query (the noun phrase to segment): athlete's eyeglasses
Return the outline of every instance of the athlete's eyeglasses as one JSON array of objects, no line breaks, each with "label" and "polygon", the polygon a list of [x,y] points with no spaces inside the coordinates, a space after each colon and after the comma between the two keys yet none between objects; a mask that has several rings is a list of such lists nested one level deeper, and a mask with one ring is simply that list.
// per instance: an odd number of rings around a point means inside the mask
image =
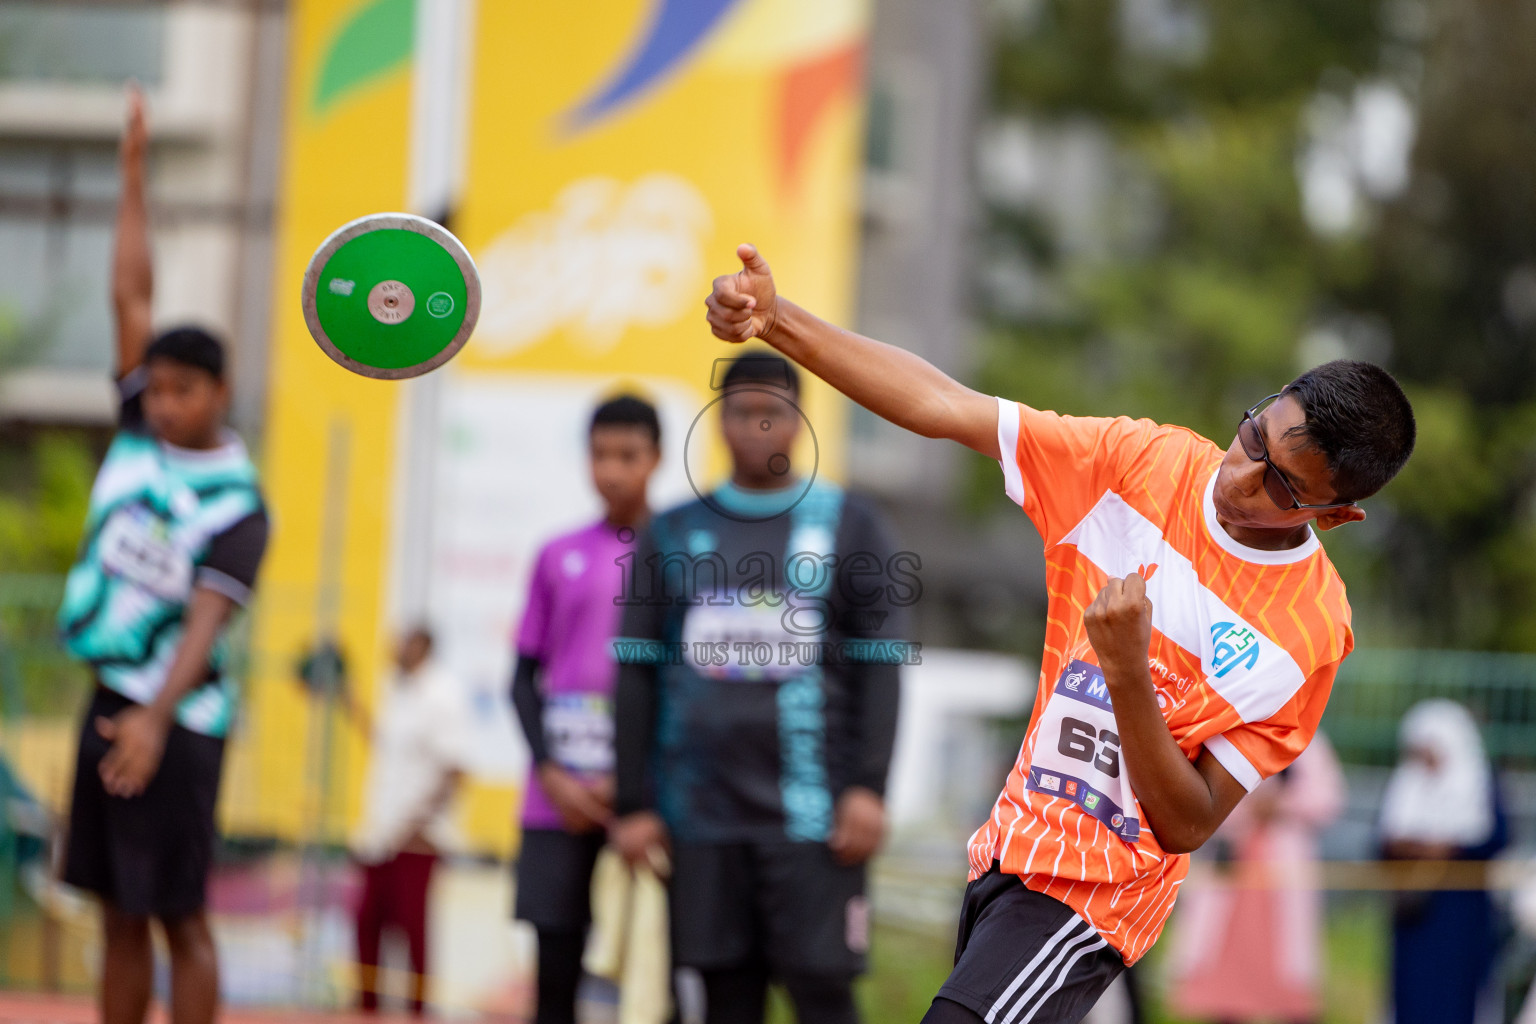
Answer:
[{"label": "athlete's eyeglasses", "polygon": [[1238,438],[1244,453],[1253,461],[1266,463],[1263,481],[1266,492],[1280,509],[1288,511],[1299,510],[1325,510],[1349,506],[1355,502],[1340,502],[1321,504],[1306,504],[1299,501],[1287,480],[1270,458],[1265,440],[1256,418],[1266,405],[1281,397],[1281,392],[1267,397],[1245,412],[1238,426]]}]

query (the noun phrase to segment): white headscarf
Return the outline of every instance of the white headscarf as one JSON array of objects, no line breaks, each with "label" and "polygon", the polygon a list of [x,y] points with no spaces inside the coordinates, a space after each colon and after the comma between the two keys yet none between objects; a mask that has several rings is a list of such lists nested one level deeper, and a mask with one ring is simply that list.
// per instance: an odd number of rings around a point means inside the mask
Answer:
[{"label": "white headscarf", "polygon": [[[1495,826],[1491,792],[1491,770],[1475,720],[1462,705],[1447,699],[1429,699],[1414,706],[1401,723],[1399,738],[1400,760],[1386,787],[1381,816],[1381,829],[1384,839],[1444,843],[1465,847],[1478,846],[1490,837]],[[1414,751],[1432,752],[1437,764],[1433,769],[1421,758],[1409,756]]]}]

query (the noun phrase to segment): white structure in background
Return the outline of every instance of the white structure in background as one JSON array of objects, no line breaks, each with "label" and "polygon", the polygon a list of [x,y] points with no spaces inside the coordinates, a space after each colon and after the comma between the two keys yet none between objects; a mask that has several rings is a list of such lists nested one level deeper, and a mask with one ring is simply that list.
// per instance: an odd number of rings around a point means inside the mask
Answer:
[{"label": "white structure in background", "polygon": [[1036,672],[1020,658],[988,652],[923,648],[920,664],[902,667],[902,697],[895,754],[887,790],[888,813],[892,829],[927,827],[968,832],[979,824],[1002,787],[1010,760],[1023,737],[1004,735],[994,724],[998,718],[1027,718],[1035,695]]},{"label": "white structure in background", "polygon": [[231,342],[237,424],[253,426],[264,403],[272,201],[276,170],[283,41],[282,6],[261,0],[212,4],[147,2],[103,4],[97,0],[17,0],[0,5],[0,265],[7,269],[0,283],[0,421],[110,423],[117,412],[107,377],[113,357],[107,277],[117,193],[116,148],[124,113],[123,83],[134,78],[147,90],[151,128],[150,183],[156,262],[155,324],[198,322],[221,332]]},{"label": "white structure in background", "polygon": [[1397,197],[1408,184],[1410,158],[1417,125],[1413,102],[1400,88],[1388,82],[1380,81],[1359,84],[1346,98],[1329,92],[1320,92],[1308,106],[1303,117],[1308,142],[1297,163],[1297,172],[1302,188],[1303,210],[1310,226],[1326,235],[1343,233],[1359,227],[1365,199],[1386,200]]}]

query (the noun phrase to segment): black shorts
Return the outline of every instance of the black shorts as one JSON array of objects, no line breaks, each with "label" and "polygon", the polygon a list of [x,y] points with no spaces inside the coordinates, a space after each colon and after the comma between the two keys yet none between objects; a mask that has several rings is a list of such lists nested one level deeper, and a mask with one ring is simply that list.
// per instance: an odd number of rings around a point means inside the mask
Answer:
[{"label": "black shorts", "polygon": [[1027,888],[1017,876],[1001,873],[995,863],[989,872],[967,886],[962,907],[955,967],[937,995],[963,1005],[993,1024],[1077,1024],[1093,1007],[1108,986],[1125,968],[1119,953],[1067,905]]},{"label": "black shorts", "polygon": [[674,844],[670,906],[674,964],[701,970],[733,968],[764,960],[772,972],[852,977],[865,971],[870,918],[865,893],[865,866],[841,866],[825,844],[781,841],[743,844]]},{"label": "black shorts", "polygon": [[130,799],[108,795],[99,774],[99,764],[111,746],[95,729],[96,717],[111,717],[135,704],[127,698],[98,686],[82,723],[68,830],[63,879],[66,883],[97,894],[125,914],[173,919],[202,910],[205,904],[207,879],[213,861],[216,839],[215,810],[222,768],[224,741],[174,725],[168,734],[160,766],[143,793]]},{"label": "black shorts", "polygon": [[524,829],[521,847],[514,870],[516,879],[514,916],[546,931],[583,932],[591,922],[590,896],[591,882],[596,860],[606,841],[603,831],[581,834],[549,829]]}]

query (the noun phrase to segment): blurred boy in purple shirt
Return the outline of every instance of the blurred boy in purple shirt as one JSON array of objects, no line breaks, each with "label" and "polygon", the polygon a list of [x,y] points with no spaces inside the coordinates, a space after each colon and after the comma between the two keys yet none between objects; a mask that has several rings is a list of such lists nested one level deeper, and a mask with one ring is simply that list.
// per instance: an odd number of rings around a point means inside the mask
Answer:
[{"label": "blurred boy in purple shirt", "polygon": [[654,407],[627,394],[605,402],[594,411],[589,434],[593,483],[605,506],[604,519],[549,542],[538,555],[519,632],[511,696],[533,758],[524,806],[522,847],[517,867],[516,918],[533,923],[539,939],[537,1024],[574,1024],[576,995],[590,914],[589,893],[593,865],[604,843],[614,797],[613,693],[618,671],[610,648],[621,620],[622,557],[634,550],[636,532],[648,519],[647,484],[660,459],[660,426]]}]

